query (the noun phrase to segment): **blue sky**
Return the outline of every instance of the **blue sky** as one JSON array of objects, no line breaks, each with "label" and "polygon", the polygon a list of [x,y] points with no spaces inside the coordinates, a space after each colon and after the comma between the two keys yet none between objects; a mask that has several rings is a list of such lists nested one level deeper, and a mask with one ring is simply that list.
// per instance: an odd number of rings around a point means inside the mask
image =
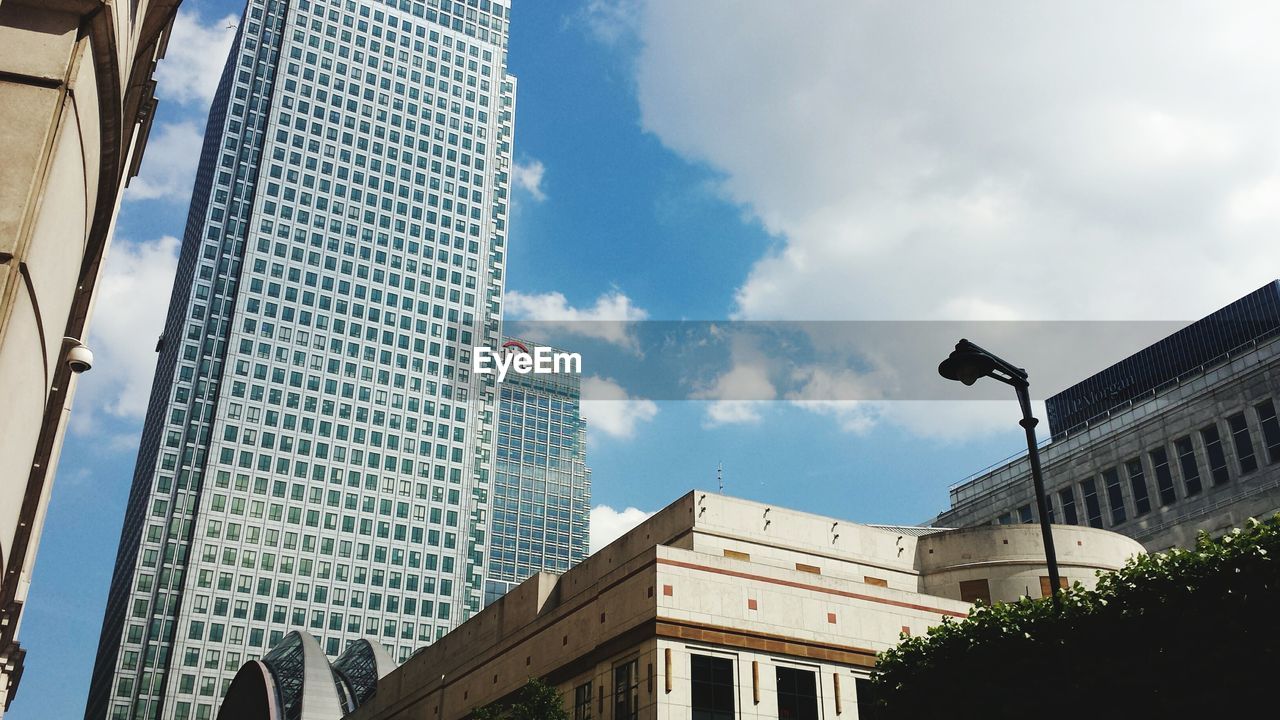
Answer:
[{"label": "blue sky", "polygon": [[[517,178],[508,264],[509,312],[527,317],[621,320],[825,319],[1194,319],[1280,274],[1280,214],[1279,110],[1255,92],[1259,79],[1280,77],[1280,59],[1263,27],[1237,11],[1165,12],[1153,6],[1063,8],[1025,3],[937,4],[928,14],[883,3],[561,2],[516,1],[508,68],[519,77],[516,124]],[[235,0],[184,0],[178,32],[158,75],[161,112],[139,177],[126,196],[90,336],[99,364],[82,379],[53,494],[20,638],[30,654],[11,718],[77,717],[82,713],[154,361],[151,348],[163,318],[207,105],[241,4]],[[902,402],[879,408],[825,402],[824,385],[794,402],[740,403],[735,397],[769,395],[768,375],[745,356],[698,402],[651,402],[615,385],[605,389],[629,401],[592,403],[589,455],[599,531],[613,532],[696,486],[713,487],[719,462],[730,494],[859,521],[918,523],[945,507],[947,486],[1017,450],[1021,438],[1012,404]]]}]

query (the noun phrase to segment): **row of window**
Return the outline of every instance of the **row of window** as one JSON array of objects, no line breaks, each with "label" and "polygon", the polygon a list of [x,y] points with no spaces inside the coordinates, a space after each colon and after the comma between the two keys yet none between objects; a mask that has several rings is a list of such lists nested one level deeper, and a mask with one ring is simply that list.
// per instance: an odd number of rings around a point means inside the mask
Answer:
[{"label": "row of window", "polygon": [[[1235,475],[1245,476],[1258,470],[1261,463],[1280,464],[1280,423],[1273,399],[1266,399],[1249,409],[1227,416],[1225,429],[1217,422],[1204,426],[1195,433],[1175,438],[1171,448],[1162,445],[1078,483],[1060,488],[1048,498],[1050,521],[1098,528],[1115,527],[1148,514],[1155,508],[1173,505],[1181,499],[1199,496],[1207,485],[1215,487],[1229,483],[1233,475],[1228,458],[1228,445],[1234,458]],[[997,518],[998,524],[1035,522],[1035,515],[1029,503]],[[1255,433],[1262,444],[1255,444]]]},{"label": "row of window", "polygon": [[[737,699],[739,692],[737,659],[730,656],[697,652],[689,653],[689,700],[692,720],[732,720],[738,716]],[[638,720],[640,704],[640,677],[638,660],[629,660],[614,665],[609,699],[610,715],[605,714],[606,688],[593,695],[593,683],[589,681],[575,686],[573,694],[573,720]],[[822,715],[819,676],[816,668],[776,663],[773,668],[777,718],[781,720],[818,720]],[[869,710],[869,686],[863,678],[853,678],[856,682],[858,704],[861,715]],[[754,712],[768,712],[757,707]],[[758,677],[753,677],[751,682],[758,682]],[[648,691],[654,692],[651,682]]]}]

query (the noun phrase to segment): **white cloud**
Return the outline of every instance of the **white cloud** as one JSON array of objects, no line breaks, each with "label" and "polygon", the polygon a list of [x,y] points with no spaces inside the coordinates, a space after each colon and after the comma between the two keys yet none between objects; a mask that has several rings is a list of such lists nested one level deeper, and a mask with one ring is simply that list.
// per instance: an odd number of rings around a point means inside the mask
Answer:
[{"label": "white cloud", "polygon": [[[116,241],[111,247],[102,276],[86,342],[95,354],[94,368],[79,379],[73,423],[79,433],[93,430],[103,415],[138,421],[145,414],[156,363],[155,342],[162,332],[175,272],[179,242],[175,237],[166,236],[157,240],[145,242]],[[130,445],[137,444],[134,436]]]},{"label": "white cloud", "polygon": [[633,22],[640,44],[636,77],[643,126],[675,152],[716,172],[721,193],[781,240],[780,246],[757,260],[736,295],[739,317],[801,319],[1067,318],[1086,319],[1195,318],[1271,280],[1280,264],[1280,215],[1267,200],[1280,185],[1280,97],[1256,91],[1259,82],[1280,72],[1280,48],[1266,30],[1280,20],[1280,6],[1261,2],[1169,7],[1165,3],[941,2],[924,9],[902,4],[832,0],[796,12],[789,3],[648,0]]},{"label": "white cloud", "polygon": [[762,401],[726,400],[710,401],[704,412],[703,427],[712,428],[728,425],[757,424],[762,420],[762,411],[765,405]]},{"label": "white cloud", "polygon": [[764,403],[776,397],[776,391],[767,374],[766,368],[758,364],[741,363],[735,356],[735,363],[729,371],[717,377],[709,387],[690,393],[694,399],[712,400],[705,410],[704,426],[709,427],[737,424],[756,424],[762,419],[760,412]]},{"label": "white cloud", "polygon": [[638,18],[640,3],[636,0],[588,0],[572,19],[581,25],[597,40],[608,45],[614,45],[624,38],[630,37]]},{"label": "white cloud", "polygon": [[164,58],[159,62],[154,75],[157,82],[157,94],[163,99],[204,108],[208,106],[214,95],[236,33],[235,27],[239,20],[234,14],[205,21],[193,4],[189,3],[182,6],[176,18]]},{"label": "white cloud", "polygon": [[160,124],[144,151],[143,162],[138,176],[132,179],[126,191],[125,200],[162,199],[187,202],[190,198],[201,149],[203,133],[195,124],[189,121]]},{"label": "white cloud", "polygon": [[[1022,413],[1015,401],[855,401],[810,401],[793,401],[797,408],[833,419],[842,431],[862,436],[876,427],[897,427],[915,436],[945,443],[965,441],[977,438],[1007,435],[1013,447],[1024,432],[1018,424]],[[1037,428],[1039,440],[1049,437],[1043,402],[1034,401],[1033,414],[1041,421]]]},{"label": "white cloud", "polygon": [[564,294],[557,292],[528,294],[510,290],[505,295],[505,315],[508,319],[535,322],[545,331],[557,330],[571,334],[603,340],[619,346],[635,349],[636,345],[628,324],[646,319],[649,313],[635,305],[625,294],[615,289],[598,297],[592,307],[577,308],[570,305]]},{"label": "white cloud", "polygon": [[620,511],[606,505],[592,506],[590,513],[590,553],[594,553],[606,546],[654,514],[634,507],[628,507]]},{"label": "white cloud", "polygon": [[651,400],[631,397],[622,386],[610,379],[588,376],[581,379],[581,412],[587,424],[589,433],[600,432],[615,438],[629,438],[634,435],[638,424],[651,421],[658,414],[658,406]]},{"label": "white cloud", "polygon": [[526,162],[517,162],[513,165],[512,174],[512,180],[517,187],[522,188],[530,194],[536,201],[540,202],[546,199],[542,184],[545,172],[545,167],[541,161],[535,159],[531,159]]}]

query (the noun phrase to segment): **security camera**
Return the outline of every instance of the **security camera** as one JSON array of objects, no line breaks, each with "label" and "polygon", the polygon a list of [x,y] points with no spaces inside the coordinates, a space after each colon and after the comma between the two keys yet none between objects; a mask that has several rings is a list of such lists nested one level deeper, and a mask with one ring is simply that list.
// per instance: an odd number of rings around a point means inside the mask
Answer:
[{"label": "security camera", "polygon": [[91,369],[94,357],[92,352],[80,340],[73,338],[64,338],[64,342],[68,347],[66,355],[66,362],[70,370],[75,373],[79,374]]}]

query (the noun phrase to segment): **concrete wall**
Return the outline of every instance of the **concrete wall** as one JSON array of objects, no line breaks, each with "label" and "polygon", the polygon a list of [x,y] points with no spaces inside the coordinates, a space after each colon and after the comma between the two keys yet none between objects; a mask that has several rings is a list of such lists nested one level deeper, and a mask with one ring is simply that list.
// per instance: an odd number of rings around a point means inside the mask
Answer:
[{"label": "concrete wall", "polygon": [[178,0],[162,0],[106,3],[101,0],[4,0],[0,5],[0,209],[0,409],[0,594],[0,713],[20,672],[16,635],[75,384],[74,376],[65,365],[65,337],[82,338],[85,333],[97,282],[123,188],[144,143],[154,104],[150,75],[159,56]]},{"label": "concrete wall", "polygon": [[721,555],[727,549],[748,554],[753,562],[791,569],[799,564],[818,569],[822,574],[863,583],[867,577],[885,581],[892,587],[913,592],[918,590],[915,566],[916,537],[855,523],[699,491],[694,493],[697,532],[690,548],[709,555]]},{"label": "concrete wall", "polygon": [[[961,600],[960,582],[970,580],[986,580],[989,584],[992,600],[996,602],[1010,602],[1026,595],[1042,597],[1041,578],[1048,577],[1039,525],[1006,525],[1002,526],[983,526],[921,537],[917,550],[919,566],[922,572],[921,591],[927,594]],[[1121,535],[1097,529],[1068,526],[1053,526],[1052,532],[1061,576],[1069,585],[1078,582],[1091,590],[1096,584],[1098,571],[1119,569],[1132,557],[1144,551],[1140,543]]]}]

